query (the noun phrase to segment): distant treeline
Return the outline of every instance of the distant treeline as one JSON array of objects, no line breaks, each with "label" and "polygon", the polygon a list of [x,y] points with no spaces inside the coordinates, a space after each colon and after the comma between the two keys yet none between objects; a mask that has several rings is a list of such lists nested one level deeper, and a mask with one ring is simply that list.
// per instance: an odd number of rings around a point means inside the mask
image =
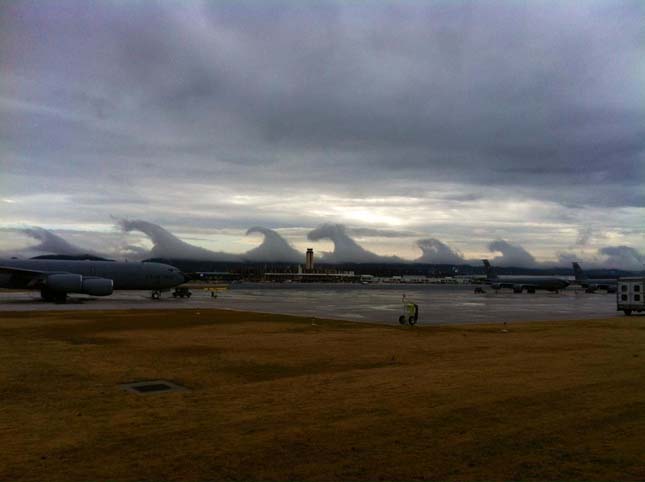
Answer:
[{"label": "distant treeline", "polygon": [[[323,273],[327,272],[352,271],[358,275],[372,275],[380,277],[402,276],[406,275],[435,277],[485,275],[483,266],[459,265],[439,265],[408,263],[353,263],[333,264],[317,263],[314,271]],[[238,274],[243,278],[261,276],[265,273],[297,273],[299,266],[292,263],[275,263],[227,262],[167,259],[153,258],[145,261],[168,263],[185,272],[228,272]],[[553,275],[566,276],[573,275],[573,269],[569,267],[540,269],[515,267],[495,267],[497,274],[502,275]],[[590,277],[616,277],[643,274],[620,270],[609,270],[605,269],[595,270],[590,269],[585,272]]]},{"label": "distant treeline", "polygon": [[[406,275],[436,277],[485,275],[483,266],[441,264],[397,263],[350,263],[336,264],[316,263],[315,272],[326,273],[342,271],[352,271],[358,275],[371,275],[382,277],[402,276]],[[170,264],[187,273],[204,272],[226,272],[235,274],[242,278],[251,278],[260,277],[267,273],[297,273],[298,265],[291,263],[226,262],[191,260],[152,258],[143,262],[158,262]],[[494,267],[498,275],[549,275],[568,276],[573,274],[572,268],[563,267],[547,268]],[[584,271],[590,278],[632,276],[643,276],[645,272],[635,272],[620,270],[598,269],[589,269]],[[108,261],[112,260],[88,254],[80,255],[48,255],[38,256],[32,259],[86,260]]]}]

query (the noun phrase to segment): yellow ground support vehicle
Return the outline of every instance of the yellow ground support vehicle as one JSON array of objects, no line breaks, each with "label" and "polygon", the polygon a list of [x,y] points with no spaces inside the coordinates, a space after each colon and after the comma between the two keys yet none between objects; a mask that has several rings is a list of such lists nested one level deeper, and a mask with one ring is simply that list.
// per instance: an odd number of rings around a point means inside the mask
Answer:
[{"label": "yellow ground support vehicle", "polygon": [[408,302],[404,294],[402,298],[402,302],[403,308],[402,313],[399,317],[399,322],[402,326],[407,322],[411,326],[415,325],[418,321],[419,311],[418,305],[415,303]]}]

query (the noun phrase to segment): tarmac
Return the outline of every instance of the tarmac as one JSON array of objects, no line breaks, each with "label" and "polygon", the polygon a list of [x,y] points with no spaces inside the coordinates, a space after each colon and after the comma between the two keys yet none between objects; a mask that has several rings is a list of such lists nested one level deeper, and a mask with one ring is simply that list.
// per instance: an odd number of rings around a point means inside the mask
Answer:
[{"label": "tarmac", "polygon": [[402,311],[402,296],[406,294],[406,300],[419,304],[419,325],[438,324],[504,322],[605,318],[617,315],[615,294],[600,293],[588,294],[581,289],[569,288],[560,293],[515,294],[507,290],[496,292],[487,288],[485,294],[475,294],[472,286],[415,285],[383,286],[275,285],[249,284],[218,292],[216,298],[211,297],[211,292],[201,289],[193,289],[191,299],[173,298],[169,292],[163,293],[161,300],[152,300],[149,291],[120,291],[108,297],[98,298],[73,294],[65,305],[42,302],[37,292],[0,291],[0,312],[19,311],[156,309],[223,309],[293,315],[320,318],[395,324]]}]

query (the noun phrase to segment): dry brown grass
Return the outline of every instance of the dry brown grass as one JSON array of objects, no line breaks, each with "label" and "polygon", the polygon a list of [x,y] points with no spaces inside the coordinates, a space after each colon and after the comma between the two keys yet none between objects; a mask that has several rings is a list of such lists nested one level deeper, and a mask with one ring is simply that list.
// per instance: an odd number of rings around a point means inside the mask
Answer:
[{"label": "dry brown grass", "polygon": [[[337,322],[283,316],[221,311],[157,311],[0,313],[0,480],[201,480],[205,479],[390,480],[432,479],[541,480],[645,480],[645,318],[639,317],[589,321],[549,322],[510,325],[508,334],[495,325],[406,328]],[[189,387],[192,391],[141,396],[119,390],[119,383],[158,378],[168,379]]]}]

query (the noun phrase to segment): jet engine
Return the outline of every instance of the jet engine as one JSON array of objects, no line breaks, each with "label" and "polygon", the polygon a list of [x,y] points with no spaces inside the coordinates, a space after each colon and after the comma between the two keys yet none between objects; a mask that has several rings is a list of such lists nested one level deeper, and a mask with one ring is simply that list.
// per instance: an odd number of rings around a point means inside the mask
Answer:
[{"label": "jet engine", "polygon": [[105,278],[94,277],[92,278],[83,278],[82,283],[82,288],[81,292],[93,296],[107,296],[112,294],[113,290],[113,280]]},{"label": "jet engine", "polygon": [[66,292],[80,292],[83,285],[83,276],[76,274],[53,274],[46,277],[46,286],[48,291],[59,292],[65,293]]},{"label": "jet engine", "polygon": [[113,282],[111,279],[96,277],[84,277],[78,274],[62,274],[50,274],[46,279],[46,291],[54,293],[82,293],[94,296],[106,296],[112,294],[113,290]]}]

